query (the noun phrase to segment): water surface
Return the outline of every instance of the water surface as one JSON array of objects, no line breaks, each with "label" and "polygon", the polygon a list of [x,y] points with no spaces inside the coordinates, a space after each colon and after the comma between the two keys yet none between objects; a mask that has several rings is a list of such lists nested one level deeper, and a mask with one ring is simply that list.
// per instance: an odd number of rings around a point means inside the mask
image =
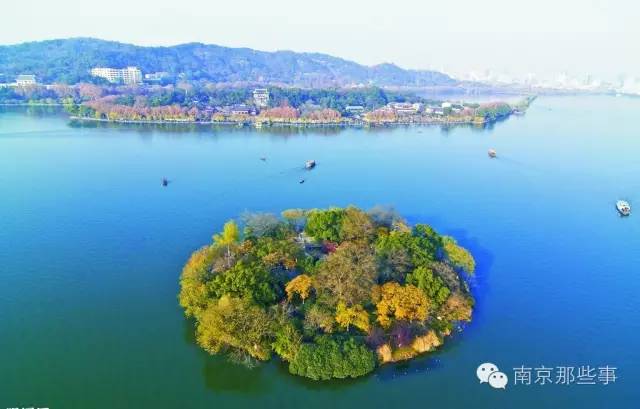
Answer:
[{"label": "water surface", "polygon": [[[640,381],[640,313],[638,307],[640,250],[640,215],[618,218],[613,205],[621,197],[640,207],[640,135],[636,123],[640,100],[608,97],[538,98],[525,117],[509,119],[488,129],[412,127],[378,130],[259,130],[205,127],[71,126],[63,115],[31,109],[2,109],[0,120],[0,407],[41,406],[52,408],[227,408],[250,407],[281,408],[425,407],[448,408],[575,408],[634,407],[640,398],[636,384]],[[207,242],[226,220],[246,210],[278,212],[287,208],[350,205],[367,208],[377,204],[392,204],[413,223],[426,222],[470,248],[479,263],[474,288],[478,302],[473,324],[441,350],[407,365],[388,366],[361,380],[315,383],[290,376],[283,365],[273,362],[251,371],[207,355],[193,343],[191,323],[184,320],[176,299],[179,271],[192,250]],[[516,366],[610,365],[618,367],[618,382],[608,385],[509,386],[502,392],[477,383],[475,368],[484,361],[494,362],[510,376]],[[314,158],[319,164],[312,172],[301,170],[305,160]],[[485,152],[495,147],[500,157],[491,161]],[[162,176],[173,181],[166,189],[159,186]]]}]

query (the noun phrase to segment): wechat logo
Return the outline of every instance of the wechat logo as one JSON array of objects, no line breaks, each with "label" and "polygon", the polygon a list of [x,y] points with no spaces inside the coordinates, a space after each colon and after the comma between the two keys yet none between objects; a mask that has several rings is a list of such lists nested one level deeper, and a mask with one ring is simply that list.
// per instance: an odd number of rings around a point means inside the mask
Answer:
[{"label": "wechat logo", "polygon": [[508,382],[508,378],[506,374],[499,371],[497,365],[490,363],[483,363],[476,369],[476,374],[481,383],[489,383],[490,386],[497,389],[505,389]]}]

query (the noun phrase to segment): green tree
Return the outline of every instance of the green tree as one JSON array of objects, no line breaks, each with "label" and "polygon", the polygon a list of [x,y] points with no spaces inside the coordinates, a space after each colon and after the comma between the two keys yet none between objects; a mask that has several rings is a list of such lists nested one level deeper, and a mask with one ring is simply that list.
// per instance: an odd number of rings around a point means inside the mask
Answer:
[{"label": "green tree", "polygon": [[406,276],[406,284],[411,284],[422,290],[425,294],[433,303],[437,307],[441,306],[447,299],[451,293],[449,289],[444,283],[443,279],[433,274],[433,271],[429,268],[424,266],[420,266],[411,273]]},{"label": "green tree", "polygon": [[340,230],[343,218],[345,213],[344,209],[334,208],[324,210],[320,210],[316,209],[309,212],[305,232],[310,236],[320,240],[326,240],[334,242],[340,242]]},{"label": "green tree", "polygon": [[316,380],[326,380],[334,378],[353,378],[365,375],[375,369],[376,361],[374,353],[351,337],[346,340],[337,340],[327,336],[316,337],[315,343],[303,343],[294,359],[289,363],[289,371],[293,374],[310,378]]},{"label": "green tree", "polygon": [[208,285],[210,290],[218,299],[226,295],[244,298],[251,300],[261,305],[266,305],[275,302],[279,297],[276,283],[273,276],[268,272],[262,264],[255,262],[246,262],[242,260],[229,269],[216,275]]},{"label": "green tree", "polygon": [[284,304],[280,304],[271,308],[272,315],[273,315],[275,324],[274,326],[275,330],[274,339],[272,346],[273,350],[283,359],[290,362],[296,355],[302,343],[302,335],[297,325],[298,321],[291,317],[292,312]]},{"label": "green tree", "polygon": [[469,251],[458,245],[454,238],[447,236],[443,239],[445,255],[455,267],[463,269],[468,274],[473,275],[475,272],[475,260]]}]

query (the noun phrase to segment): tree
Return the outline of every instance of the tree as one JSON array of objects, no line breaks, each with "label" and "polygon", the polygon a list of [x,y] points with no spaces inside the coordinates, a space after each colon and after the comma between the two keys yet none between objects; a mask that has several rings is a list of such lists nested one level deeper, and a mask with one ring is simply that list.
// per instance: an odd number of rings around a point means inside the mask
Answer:
[{"label": "tree", "polygon": [[389,282],[380,287],[380,300],[376,305],[378,321],[383,327],[388,328],[392,322],[392,317],[398,320],[417,321],[422,321],[426,320],[428,312],[430,306],[429,301],[421,290],[412,285],[408,285],[402,286],[395,282]]},{"label": "tree", "polygon": [[287,283],[285,289],[287,297],[290,302],[296,294],[299,296],[303,303],[309,297],[312,287],[312,281],[311,277],[305,274],[300,274]]},{"label": "tree", "polygon": [[211,305],[199,316],[196,332],[197,342],[207,351],[213,354],[221,352],[228,348],[235,348],[246,352],[256,359],[265,360],[269,359],[271,351],[269,339],[272,335],[273,324],[269,317],[263,309],[254,305],[247,300],[225,296]]},{"label": "tree", "polygon": [[475,271],[475,260],[468,250],[458,245],[454,238],[447,236],[443,238],[444,249],[446,256],[455,267],[462,269],[469,274],[473,275]]},{"label": "tree", "polygon": [[281,236],[280,232],[283,223],[274,215],[269,213],[244,213],[241,217],[245,227],[244,228],[245,237],[254,237],[259,238],[265,236],[269,236],[273,237],[277,236]]},{"label": "tree", "polygon": [[406,284],[411,284],[421,289],[425,294],[433,303],[437,307],[443,304],[447,299],[451,293],[449,289],[441,278],[433,274],[433,271],[429,268],[424,266],[420,266],[411,273],[406,276]]},{"label": "tree", "polygon": [[365,375],[374,369],[376,362],[374,353],[363,345],[350,338],[343,340],[337,340],[325,335],[316,338],[315,343],[303,343],[296,355],[289,365],[289,372],[316,380],[327,380],[333,378],[353,378]]},{"label": "tree", "polygon": [[241,260],[229,269],[216,275],[209,283],[209,289],[216,297],[220,298],[226,295],[248,299],[260,305],[267,305],[274,302],[279,298],[276,289],[276,283],[273,276],[266,270],[264,266],[257,262],[248,262]]},{"label": "tree", "polygon": [[226,222],[221,233],[217,234],[213,236],[213,240],[216,245],[223,246],[226,248],[227,256],[227,263],[229,268],[231,265],[231,246],[237,243],[240,235],[238,226],[233,220],[229,220],[231,221]]},{"label": "tree", "polygon": [[340,230],[345,211],[342,209],[332,208],[325,210],[313,210],[309,212],[305,230],[308,235],[318,240],[326,240],[334,242],[340,242]]},{"label": "tree", "polygon": [[346,305],[363,304],[370,300],[371,291],[377,276],[375,258],[369,247],[350,242],[345,242],[339,246],[336,251],[328,255],[318,269],[316,280],[316,288],[324,294],[328,304],[333,305],[343,301]]},{"label": "tree", "polygon": [[374,223],[376,227],[384,227],[388,229],[392,227],[394,223],[403,221],[400,215],[393,207],[385,206],[376,206],[368,211],[369,216]]},{"label": "tree", "polygon": [[206,246],[193,253],[184,267],[181,274],[180,283],[179,303],[184,308],[186,317],[194,317],[199,315],[206,307],[209,301],[209,294],[206,283],[210,278],[211,273],[210,269],[214,252],[212,246]]},{"label": "tree", "polygon": [[[292,270],[296,267],[298,260],[303,257],[302,251],[296,242],[289,238],[276,238],[266,236],[253,240],[250,252],[250,256],[257,258],[267,268],[273,271],[274,269],[283,268],[287,270]],[[244,243],[250,242],[246,240]]]},{"label": "tree", "polygon": [[370,241],[373,237],[375,231],[374,226],[369,216],[361,210],[354,207],[349,207],[344,211],[340,231],[340,239],[343,241],[352,240],[361,240]]},{"label": "tree", "polygon": [[447,300],[442,308],[440,313],[442,317],[448,320],[463,321],[470,321],[472,313],[473,300],[458,293],[453,293]]},{"label": "tree", "polygon": [[412,259],[406,244],[408,242],[404,238],[411,239],[407,233],[393,232],[379,238],[375,246],[380,279],[384,282],[389,281],[402,281],[407,273],[413,268]]},{"label": "tree", "polygon": [[283,304],[280,304],[271,308],[275,323],[275,333],[272,345],[273,350],[283,359],[287,361],[291,361],[295,357],[299,350],[302,342],[302,335],[297,326],[297,322],[290,317],[291,311],[286,308]]},{"label": "tree", "polygon": [[348,331],[351,324],[364,332],[368,332],[370,328],[369,319],[369,315],[365,309],[359,304],[348,308],[344,303],[340,302],[337,306],[335,319],[337,323]]},{"label": "tree", "polygon": [[307,212],[303,209],[287,209],[281,213],[282,216],[290,225],[296,232],[300,232],[303,230],[307,220]]},{"label": "tree", "polygon": [[307,333],[316,333],[320,330],[325,333],[332,333],[335,321],[332,312],[324,306],[317,304],[313,304],[306,312],[304,322],[304,328]]}]

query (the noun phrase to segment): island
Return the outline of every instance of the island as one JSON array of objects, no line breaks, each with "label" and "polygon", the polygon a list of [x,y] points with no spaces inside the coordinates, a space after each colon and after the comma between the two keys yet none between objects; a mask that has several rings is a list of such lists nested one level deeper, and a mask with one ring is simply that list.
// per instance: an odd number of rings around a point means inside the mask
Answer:
[{"label": "island", "polygon": [[475,270],[475,262],[469,251],[457,244],[454,238],[439,234],[427,224],[410,225],[392,208],[378,206],[366,212],[356,207],[343,208],[285,210],[280,217],[262,213],[243,214],[239,222],[229,220],[211,242],[193,253],[183,268],[178,299],[187,318],[193,319],[197,343],[208,353],[226,356],[229,360],[251,367],[276,356],[286,364],[290,373],[315,380],[363,377],[382,364],[408,360],[439,347],[453,331],[471,320],[474,303],[468,283]]}]

